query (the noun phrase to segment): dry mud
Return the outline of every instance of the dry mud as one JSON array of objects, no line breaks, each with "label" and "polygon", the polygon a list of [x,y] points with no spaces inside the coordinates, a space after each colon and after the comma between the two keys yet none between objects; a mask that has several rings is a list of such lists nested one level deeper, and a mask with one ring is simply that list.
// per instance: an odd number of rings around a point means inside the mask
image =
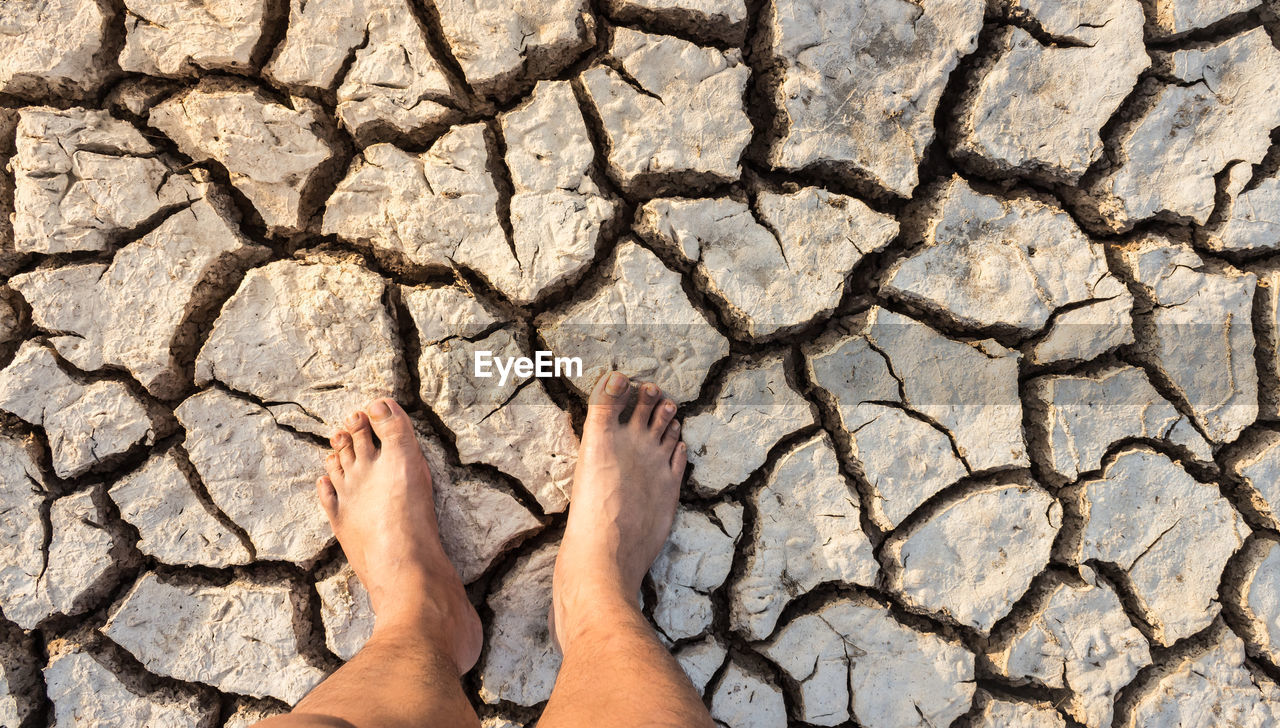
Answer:
[{"label": "dry mud", "polygon": [[[544,623],[588,386],[609,367],[658,382],[680,403],[693,465],[672,538],[644,585],[645,610],[724,726],[1268,726],[1280,722],[1280,12],[1275,0],[843,0],[7,0],[0,10],[0,726],[242,726],[283,711],[358,650],[373,625],[368,603],[311,495],[326,437],[350,409],[381,395],[407,403],[432,466],[445,543],[487,625],[486,651],[465,686],[489,728],[533,725],[560,664]],[[495,383],[470,376],[475,350],[516,357],[541,349],[584,360],[582,375]]]}]

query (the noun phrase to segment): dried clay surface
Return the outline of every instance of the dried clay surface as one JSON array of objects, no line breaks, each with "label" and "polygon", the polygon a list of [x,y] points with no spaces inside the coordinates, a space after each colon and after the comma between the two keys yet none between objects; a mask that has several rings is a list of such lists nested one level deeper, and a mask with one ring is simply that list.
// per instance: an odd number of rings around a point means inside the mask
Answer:
[{"label": "dried clay surface", "polygon": [[[556,554],[572,496],[588,392],[609,369],[658,383],[678,405],[690,466],[670,539],[644,580],[643,610],[722,728],[881,728],[1271,726],[1280,721],[1280,7],[1267,0],[8,0],[0,3],[0,727],[176,726],[243,728],[285,712],[368,641],[376,615],[313,495],[328,437],[351,410],[381,396],[404,403],[431,469],[443,543],[485,623],[485,651],[463,685],[485,728],[535,726],[562,664],[547,622]],[[477,357],[532,358],[549,351],[547,377],[523,370],[477,377]]]}]

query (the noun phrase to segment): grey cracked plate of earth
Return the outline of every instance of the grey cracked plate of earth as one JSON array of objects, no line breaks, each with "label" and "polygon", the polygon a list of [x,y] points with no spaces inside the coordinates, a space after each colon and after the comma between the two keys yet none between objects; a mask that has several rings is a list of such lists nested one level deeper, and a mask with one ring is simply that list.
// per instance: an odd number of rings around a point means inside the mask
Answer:
[{"label": "grey cracked plate of earth", "polygon": [[[645,582],[645,611],[724,727],[1269,726],[1280,723],[1280,11],[1277,0],[261,0],[6,0],[0,13],[0,726],[243,726],[284,711],[358,650],[372,628],[368,602],[312,496],[326,437],[349,410],[381,395],[406,403],[432,467],[445,545],[486,623],[486,651],[465,685],[487,728],[533,725],[560,664],[545,627],[550,584],[590,383],[610,367],[661,384],[680,404],[692,467],[670,542]],[[583,361],[583,371],[501,382],[472,376],[475,352],[515,358],[544,350]]]}]

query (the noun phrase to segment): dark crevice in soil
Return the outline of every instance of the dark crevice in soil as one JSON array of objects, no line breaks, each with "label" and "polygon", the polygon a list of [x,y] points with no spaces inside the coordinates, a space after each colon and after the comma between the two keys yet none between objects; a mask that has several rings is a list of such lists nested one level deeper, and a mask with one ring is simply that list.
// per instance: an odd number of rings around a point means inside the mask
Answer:
[{"label": "dark crevice in soil", "polygon": [[609,19],[614,26],[628,27],[643,32],[677,37],[690,42],[722,50],[728,50],[740,47],[745,38],[747,21],[732,22],[725,14],[710,15],[680,7],[669,7],[653,9],[630,3],[613,0],[605,0],[604,4]]},{"label": "dark crevice in soil", "polygon": [[451,87],[461,101],[464,109],[476,109],[482,105],[466,78],[465,74],[448,44],[442,28],[438,11],[430,0],[408,0],[410,7],[423,30],[429,48],[433,56],[442,67]]},{"label": "dark crevice in soil", "polygon": [[485,140],[488,148],[487,165],[488,171],[494,182],[497,192],[496,215],[505,237],[513,259],[523,268],[515,243],[511,217],[511,201],[515,191],[512,176],[506,161],[507,146],[501,125],[495,121],[491,121],[486,124]]},{"label": "dark crevice in soil", "polygon": [[191,461],[188,453],[181,443],[175,443],[172,452],[195,495],[210,516],[234,535],[248,553],[251,561],[257,561],[257,550],[247,531],[227,515],[214,500],[199,473]]},{"label": "dark crevice in soil", "polygon": [[1172,35],[1166,35],[1161,31],[1156,31],[1152,19],[1156,12],[1152,0],[1141,0],[1148,18],[1148,23],[1144,33],[1144,40],[1149,50],[1166,52],[1192,48],[1200,48],[1218,44],[1262,25],[1263,20],[1259,9],[1233,14],[1212,23],[1207,26]]},{"label": "dark crevice in soil", "polygon": [[[536,327],[541,316],[585,299],[607,286],[614,255],[639,207],[654,194],[742,195],[745,188],[788,191],[812,184],[861,199],[873,209],[900,219],[901,232],[883,251],[866,255],[850,274],[835,312],[766,340],[749,340],[739,322],[688,264],[650,240],[646,245],[680,277],[687,298],[730,343],[730,356],[712,365],[695,400],[682,406],[681,417],[713,409],[732,363],[783,352],[788,379],[815,410],[815,423],[779,439],[767,452],[766,462],[741,483],[715,495],[686,486],[683,503],[703,509],[722,501],[743,503],[744,525],[728,579],[711,594],[715,617],[709,633],[728,646],[734,662],[781,687],[789,715],[799,717],[799,684],[760,655],[758,647],[733,630],[729,619],[732,588],[743,578],[759,524],[753,498],[787,453],[821,432],[835,441],[843,476],[862,505],[877,497],[852,455],[832,397],[809,380],[804,361],[805,347],[876,302],[888,270],[922,242],[931,195],[958,169],[978,188],[1002,195],[1038,195],[1067,210],[1081,227],[1110,244],[1151,232],[1189,240],[1192,230],[1183,220],[1153,220],[1119,233],[1097,218],[1095,201],[1074,188],[1022,169],[1003,175],[955,153],[956,111],[963,107],[967,87],[984,73],[999,25],[990,22],[973,53],[963,58],[949,79],[935,116],[936,137],[919,164],[920,183],[908,200],[888,193],[865,175],[841,165],[818,165],[799,171],[773,170],[767,152],[782,134],[784,119],[776,106],[781,62],[770,51],[769,0],[749,0],[746,24],[711,27],[692,13],[621,10],[605,0],[591,3],[597,22],[596,42],[553,78],[572,81],[595,152],[594,178],[621,203],[616,220],[600,235],[595,259],[577,277],[522,308],[474,272],[418,267],[387,252],[314,234],[325,201],[348,168],[358,145],[342,130],[332,132],[343,150],[308,193],[317,211],[310,231],[281,236],[269,233],[251,202],[231,184],[227,170],[213,161],[195,165],[154,129],[146,133],[176,166],[205,168],[233,200],[247,237],[272,250],[271,261],[315,253],[360,256],[363,265],[399,286],[463,285],[487,305],[510,316],[524,346],[547,348]],[[626,192],[609,171],[610,143],[592,99],[577,76],[604,56],[612,34],[603,17],[725,49],[741,43],[751,72],[744,103],[755,132],[744,158],[745,179],[741,184],[689,175],[641,180]],[[956,500],[991,482],[1036,480],[1053,485],[1040,413],[1028,406],[1027,383],[1034,375],[1090,371],[1097,363],[1062,362],[1044,367],[1021,366],[1023,426],[1032,466],[967,477],[929,498],[895,529],[884,531],[861,507],[861,523],[882,565],[880,580],[870,587],[826,583],[789,603],[773,634],[795,619],[843,598],[873,599],[910,628],[959,642],[979,654],[978,687],[1007,699],[1062,701],[1064,691],[1015,683],[983,667],[982,651],[1003,642],[1041,608],[1050,585],[1072,577],[1084,522],[1077,499],[1080,482],[1103,472],[1101,467],[1050,489],[1064,506],[1064,524],[1054,544],[1052,562],[988,636],[909,607],[891,585],[894,567],[884,552]],[[153,569],[171,578],[223,585],[238,577],[289,583],[301,599],[296,616],[299,643],[310,659],[330,670],[339,662],[325,646],[314,579],[338,558],[339,547],[331,544],[310,569],[273,561],[228,569],[168,567],[136,553],[137,533],[113,512],[111,527],[123,531],[135,562],[88,617],[56,618],[34,633],[44,658],[47,642],[84,624],[101,623],[143,570]],[[487,123],[496,182],[502,190],[499,215],[511,243],[509,210],[512,182],[501,161],[505,152],[497,115],[524,103],[532,83],[520,82],[500,102],[481,98],[471,88],[443,35],[435,8],[425,0],[411,0],[411,7],[458,97],[461,121]],[[565,514],[547,514],[518,481],[485,464],[470,464],[468,470],[499,483],[547,525],[541,532],[509,547],[467,591],[487,622],[494,616],[485,600],[520,558],[561,537]],[[420,398],[417,366],[422,344],[395,285],[387,294],[408,373],[405,407],[441,439],[450,464],[459,465],[455,436]],[[1242,485],[1166,443],[1132,439],[1111,444],[1103,468],[1125,447],[1141,443],[1171,456],[1201,482],[1216,482],[1255,530],[1267,530],[1269,522],[1250,509]],[[174,354],[186,364],[210,336],[213,321],[244,275],[241,265],[189,312]],[[1107,151],[1079,186],[1086,189],[1119,161],[1118,140],[1125,126],[1145,113],[1159,81],[1149,74],[1102,130]],[[1206,648],[1219,625],[1168,648],[1154,648],[1159,666],[1147,668],[1122,693],[1118,725],[1131,714],[1133,703],[1178,656]],[[900,302],[880,300],[880,305],[912,316],[960,341],[991,335],[1010,346],[1023,340],[1015,331],[971,331],[944,316]],[[1258,25],[1263,14],[1254,11],[1168,41],[1150,42],[1158,52],[1216,42]],[[150,451],[137,447],[97,472],[66,482],[50,478],[52,494],[82,491],[143,465]],[[1237,557],[1221,579],[1225,623],[1240,634],[1246,628],[1236,608],[1243,556]],[[1130,619],[1149,636],[1152,630],[1126,575],[1100,564],[1105,580],[1115,582]],[[273,14],[254,59],[260,65],[280,43],[287,26],[286,0],[272,0]],[[569,413],[580,433],[585,412],[581,396],[568,381],[545,382],[550,398]],[[111,261],[110,251],[26,259],[21,268]],[[505,715],[532,723],[540,711],[505,703],[479,706],[483,716]],[[174,445],[202,502],[213,505],[174,435],[163,437],[153,451]],[[1030,19],[1012,15],[1001,20],[1025,29],[1042,42],[1063,44]],[[122,369],[81,376],[123,381],[149,403],[162,408]],[[142,664],[109,642],[102,648],[119,659],[131,676],[146,677]],[[166,678],[145,678],[153,684],[208,696],[212,689]],[[400,143],[412,151],[425,151],[435,139],[436,130]],[[1137,359],[1134,346],[1101,358],[1108,366]],[[1255,172],[1251,186],[1275,166],[1280,137],[1272,135],[1278,146]],[[251,549],[247,533],[215,508],[215,516]],[[223,719],[245,698],[218,694]],[[1280,670],[1253,654],[1251,665],[1274,680]],[[290,104],[282,89],[253,80],[271,99]],[[44,500],[45,552],[51,535],[50,496]],[[157,219],[120,237],[133,240],[161,223]],[[471,697],[479,690],[478,670],[464,680]],[[123,43],[122,20],[109,39],[116,52]],[[49,472],[47,437],[40,431],[43,471]],[[1241,264],[1255,259],[1226,253],[1210,257]],[[333,94],[308,94],[332,112]],[[119,83],[105,84],[97,104],[102,107]],[[727,667],[721,666],[705,693],[712,696]],[[36,724],[49,719],[50,705],[45,697]],[[324,438],[294,430],[294,434],[321,446]],[[1172,383],[1155,383],[1162,396],[1174,395]],[[139,125],[143,120],[116,107],[117,115]],[[26,101],[0,97],[0,106],[21,106]],[[1139,326],[1139,340],[1149,340],[1150,330]],[[249,393],[231,394],[263,406]],[[4,419],[5,432],[23,429]],[[116,73],[121,84],[137,76]],[[275,700],[251,701],[278,708]],[[1171,398],[1184,414],[1188,404]]]},{"label": "dark crevice in soil", "polygon": [[264,0],[263,31],[251,55],[253,68],[261,70],[284,41],[289,23],[291,12],[291,0]]}]

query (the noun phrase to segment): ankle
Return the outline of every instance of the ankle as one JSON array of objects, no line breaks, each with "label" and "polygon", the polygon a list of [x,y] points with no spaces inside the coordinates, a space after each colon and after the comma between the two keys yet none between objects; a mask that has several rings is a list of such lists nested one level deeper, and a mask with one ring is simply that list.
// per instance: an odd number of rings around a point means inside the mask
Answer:
[{"label": "ankle", "polygon": [[555,605],[556,640],[565,656],[572,654],[579,643],[593,645],[593,651],[622,634],[629,634],[638,629],[646,631],[652,630],[644,617],[637,602],[633,599],[623,599],[612,593],[604,596],[598,601],[580,602],[576,608],[565,609],[559,604]]},{"label": "ankle", "polygon": [[401,645],[421,652],[451,654],[452,648],[448,633],[439,626],[420,619],[411,619],[404,615],[397,614],[388,619],[376,618],[374,628],[366,644],[390,644]]},{"label": "ankle", "polygon": [[472,630],[457,620],[426,614],[413,614],[406,612],[396,612],[386,618],[378,617],[371,635],[366,645],[394,646],[435,660],[444,659],[461,675],[470,668],[472,663],[466,655],[471,651],[468,644]]},{"label": "ankle", "polygon": [[458,633],[460,617],[438,604],[429,601],[417,604],[398,604],[375,611],[375,623],[374,634],[394,635],[398,639],[407,639],[417,642],[427,641],[431,642],[440,641],[446,642]]},{"label": "ankle", "polygon": [[553,579],[553,600],[574,611],[580,608],[588,611],[601,603],[629,602],[639,606],[640,580],[631,579],[624,575],[615,560],[590,554],[562,550],[557,559]]},{"label": "ankle", "polygon": [[394,660],[410,660],[436,673],[460,678],[467,669],[459,663],[459,646],[454,643],[450,635],[438,632],[425,632],[418,626],[402,622],[379,622],[361,649],[361,654],[367,654],[384,663]]},{"label": "ankle", "polygon": [[616,629],[620,623],[635,619],[643,620],[638,589],[632,589],[624,585],[622,580],[615,575],[597,573],[586,579],[563,577],[558,569],[553,582],[553,606],[558,640],[564,649],[578,635],[600,628],[607,629]]}]

